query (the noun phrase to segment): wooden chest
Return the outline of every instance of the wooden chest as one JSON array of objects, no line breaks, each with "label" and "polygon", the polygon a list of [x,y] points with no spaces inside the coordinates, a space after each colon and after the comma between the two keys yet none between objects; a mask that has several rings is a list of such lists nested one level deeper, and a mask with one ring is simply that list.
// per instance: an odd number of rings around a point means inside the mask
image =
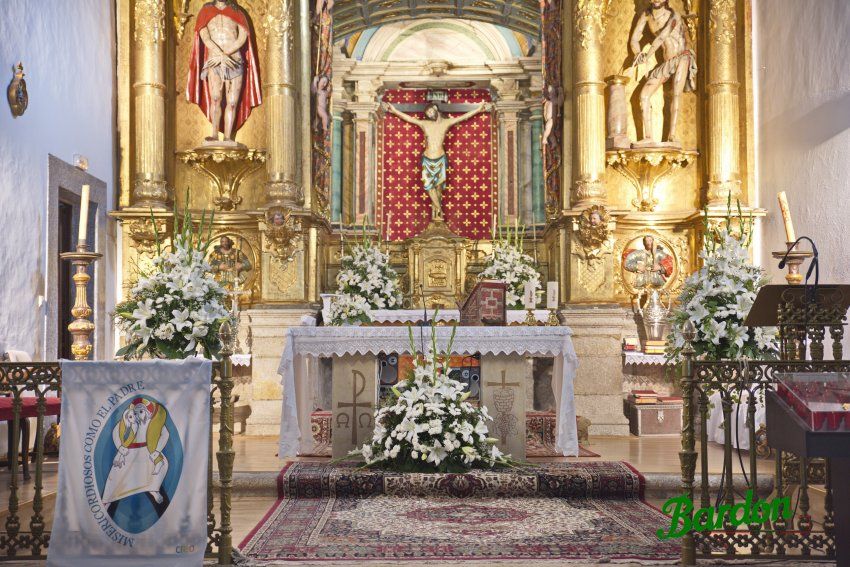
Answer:
[{"label": "wooden chest", "polygon": [[638,436],[665,435],[680,435],[682,427],[682,403],[633,404],[629,404],[630,413],[629,418],[631,433]]}]

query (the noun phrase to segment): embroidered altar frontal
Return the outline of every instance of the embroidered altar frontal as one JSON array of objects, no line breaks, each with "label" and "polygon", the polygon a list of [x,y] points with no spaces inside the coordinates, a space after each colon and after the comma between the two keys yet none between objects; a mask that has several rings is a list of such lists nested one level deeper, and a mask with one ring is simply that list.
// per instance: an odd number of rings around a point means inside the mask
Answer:
[{"label": "embroidered altar frontal", "polygon": [[[448,162],[446,188],[442,198],[446,224],[454,234],[473,239],[488,239],[491,235],[492,213],[496,210],[497,188],[497,152],[490,113],[484,112],[454,126],[447,133],[444,145]],[[423,188],[421,158],[425,137],[420,129],[391,114],[385,113],[382,122],[378,161],[379,166],[378,179],[380,195],[378,213],[385,239],[400,240],[416,236],[426,228],[431,218],[430,200]],[[382,100],[395,105],[414,105],[418,108],[425,105],[426,89],[388,89]],[[478,104],[491,101],[490,92],[485,89],[447,89],[448,104]],[[418,118],[423,118],[423,112],[407,112]],[[451,112],[448,116],[456,116],[461,113]]]},{"label": "embroidered altar frontal", "polygon": [[408,474],[355,469],[353,465],[338,466],[298,462],[283,470],[279,479],[280,499],[242,544],[242,552],[254,560],[428,560],[432,561],[533,559],[594,561],[598,558],[672,560],[679,556],[678,544],[658,540],[653,530],[670,523],[668,518],[640,500],[642,477],[624,462],[557,463],[506,470],[476,471],[464,474]]}]

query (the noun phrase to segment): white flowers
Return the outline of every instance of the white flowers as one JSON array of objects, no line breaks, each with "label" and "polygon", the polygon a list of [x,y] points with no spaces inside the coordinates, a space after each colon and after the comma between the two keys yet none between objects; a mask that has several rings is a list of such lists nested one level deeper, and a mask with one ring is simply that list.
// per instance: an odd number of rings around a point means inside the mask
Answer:
[{"label": "white flowers", "polygon": [[397,273],[389,266],[389,256],[367,241],[351,248],[350,253],[341,259],[341,269],[337,277],[339,294],[332,303],[330,309],[330,324],[335,325],[350,324],[358,321],[363,322],[371,322],[371,310],[377,309],[400,308],[403,297],[399,289]]},{"label": "white flowers", "polygon": [[751,328],[744,325],[744,321],[754,302],[757,292],[766,282],[763,270],[750,262],[747,246],[752,225],[745,218],[739,218],[738,223],[741,228],[735,233],[729,220],[719,228],[709,227],[706,233],[704,248],[700,255],[703,262],[702,268],[687,279],[678,300],[679,306],[672,313],[672,331],[668,337],[668,358],[677,362],[681,360],[681,351],[684,344],[682,329],[687,320],[693,323],[697,333],[693,345],[697,355],[711,360],[749,358],[754,359],[772,355],[777,349],[776,330],[768,328]]},{"label": "white flowers", "polygon": [[436,352],[436,347],[432,340],[430,352],[416,359],[413,371],[408,379],[394,388],[386,404],[377,411],[375,417],[376,424],[371,442],[354,452],[370,465],[379,463],[403,470],[431,470],[450,471],[466,469],[476,464],[490,467],[498,463],[507,463],[509,459],[493,446],[494,439],[489,438],[486,422],[491,419],[484,408],[478,408],[466,401],[469,395],[464,384],[450,378],[447,373],[448,356]]},{"label": "white flowers", "polygon": [[481,279],[487,279],[504,281],[507,285],[506,294],[506,306],[511,307],[523,307],[521,302],[525,288],[525,284],[529,282],[533,284],[536,293],[542,288],[540,275],[534,266],[533,259],[522,252],[518,243],[514,243],[509,240],[494,243],[493,253],[487,259],[487,266],[480,275]]},{"label": "white flowers", "polygon": [[207,357],[215,357],[219,348],[218,328],[230,315],[224,307],[225,291],[208,273],[210,268],[200,251],[189,246],[183,234],[176,234],[173,241],[173,251],[154,258],[155,273],[142,275],[131,289],[127,300],[116,306],[116,322],[129,343],[115,354],[126,358],[139,357],[144,353],[171,358],[181,358],[195,354],[200,349]]}]

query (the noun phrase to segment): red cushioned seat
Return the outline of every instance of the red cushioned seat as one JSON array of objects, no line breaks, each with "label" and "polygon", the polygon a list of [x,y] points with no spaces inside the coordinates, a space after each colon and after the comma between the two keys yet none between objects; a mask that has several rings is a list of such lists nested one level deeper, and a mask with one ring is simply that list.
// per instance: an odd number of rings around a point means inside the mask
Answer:
[{"label": "red cushioned seat", "polygon": [[[22,405],[20,417],[24,418],[37,417],[38,413],[38,397],[21,397]],[[13,409],[14,397],[5,396],[0,398],[0,421],[7,421],[14,418]],[[61,407],[61,398],[55,397],[45,397],[45,411],[44,415],[59,415]]]}]

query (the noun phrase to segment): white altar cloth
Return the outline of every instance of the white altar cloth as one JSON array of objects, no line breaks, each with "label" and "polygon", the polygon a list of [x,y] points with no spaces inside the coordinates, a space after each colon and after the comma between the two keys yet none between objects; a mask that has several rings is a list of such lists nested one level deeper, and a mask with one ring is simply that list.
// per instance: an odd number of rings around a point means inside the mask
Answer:
[{"label": "white altar cloth", "polygon": [[[284,349],[278,371],[282,378],[283,394],[279,446],[279,458],[292,457],[309,445],[309,416],[313,409],[310,405],[313,378],[307,368],[307,359],[358,354],[399,353],[411,353],[408,327],[352,327],[293,327],[286,330]],[[477,353],[495,355],[499,354],[554,358],[552,385],[558,405],[556,448],[566,456],[577,456],[579,451],[573,385],[578,362],[571,339],[571,329],[563,326],[541,327],[457,327],[451,354],[468,355]],[[438,349],[446,349],[453,327],[436,327]],[[414,327],[413,331],[417,349],[423,350],[420,344],[420,328],[426,349],[430,340],[431,328]]]}]

